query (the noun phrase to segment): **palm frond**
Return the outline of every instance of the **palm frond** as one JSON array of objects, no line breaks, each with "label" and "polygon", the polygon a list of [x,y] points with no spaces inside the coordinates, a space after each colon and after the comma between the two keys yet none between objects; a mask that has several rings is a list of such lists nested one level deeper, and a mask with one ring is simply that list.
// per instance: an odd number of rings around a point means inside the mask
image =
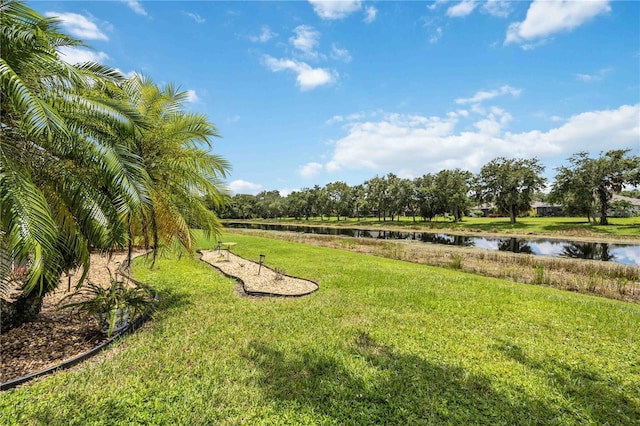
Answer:
[{"label": "palm frond", "polygon": [[0,83],[3,94],[9,98],[15,109],[23,114],[23,120],[27,127],[27,133],[36,137],[46,134],[50,136],[56,133],[61,133],[67,136],[69,135],[69,131],[62,117],[47,103],[43,101],[34,93],[29,88],[2,58],[0,58]]}]

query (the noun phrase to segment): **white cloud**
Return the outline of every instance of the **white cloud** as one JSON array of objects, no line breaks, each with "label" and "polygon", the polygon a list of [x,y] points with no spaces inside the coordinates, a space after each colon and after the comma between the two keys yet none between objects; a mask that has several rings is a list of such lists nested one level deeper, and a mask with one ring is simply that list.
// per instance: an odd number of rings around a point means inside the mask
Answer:
[{"label": "white cloud", "polygon": [[292,192],[299,191],[299,189],[282,188],[278,190],[278,191],[281,197],[286,197],[292,193]]},{"label": "white cloud", "polygon": [[436,29],[429,39],[429,43],[432,44],[437,43],[442,36],[443,32],[441,27],[437,27]]},{"label": "white cloud", "polygon": [[320,18],[329,20],[342,19],[355,12],[361,9],[361,0],[309,0],[315,12]]},{"label": "white cloud", "polygon": [[294,47],[302,52],[306,55],[314,58],[318,55],[315,50],[319,44],[320,33],[310,26],[304,25],[300,25],[294,29],[295,36],[290,37],[289,41]]},{"label": "white cloud", "polygon": [[187,16],[194,20],[196,23],[201,24],[206,22],[206,20],[198,14],[190,12],[187,12],[183,11],[182,13]]},{"label": "white cloud", "polygon": [[431,3],[432,4],[427,5],[427,8],[430,10],[434,10],[440,6],[441,5],[448,2],[448,0],[437,0]]},{"label": "white cloud", "polygon": [[186,91],[187,95],[186,100],[188,103],[195,103],[199,101],[200,100],[198,96],[197,95],[195,90],[188,90]]},{"label": "white cloud", "polygon": [[265,25],[266,26],[262,26],[260,35],[256,36],[253,36],[249,37],[250,41],[264,43],[277,36],[278,34],[271,31],[269,27]]},{"label": "white cloud", "polygon": [[614,69],[610,68],[604,68],[593,74],[576,74],[576,77],[580,80],[586,82],[590,82],[599,81],[605,78],[607,74],[611,72]]},{"label": "white cloud", "polygon": [[446,14],[450,17],[464,17],[472,13],[478,4],[475,0],[464,0],[459,3],[455,5],[448,8]]},{"label": "white cloud", "polygon": [[510,14],[511,10],[511,5],[509,1],[503,0],[489,0],[482,6],[482,10],[488,13],[493,16],[497,17],[506,18]]},{"label": "white cloud", "polygon": [[430,117],[388,114],[375,121],[360,120],[347,127],[347,134],[335,142],[334,151],[325,168],[328,172],[346,169],[365,169],[380,173],[392,172],[406,176],[419,176],[428,172],[436,172],[444,168],[460,168],[476,172],[486,163],[497,156],[548,159],[563,159],[578,151],[599,152],[606,140],[608,149],[636,147],[640,136],[640,104],[634,105],[624,105],[616,109],[586,112],[572,116],[558,127],[545,131],[536,130],[514,133],[504,130],[512,118],[508,112],[496,107],[488,108],[487,116],[473,124],[473,131],[464,126],[462,130],[456,130],[460,117],[458,113],[448,114],[444,117]]},{"label": "white cloud", "polygon": [[135,13],[143,16],[147,16],[148,15],[146,11],[142,6],[139,1],[135,0],[120,0],[122,1],[130,7]]},{"label": "white cloud", "polygon": [[83,48],[65,46],[58,48],[58,50],[61,59],[68,63],[74,64],[89,62],[105,63],[109,58],[109,57],[106,53],[102,52],[98,52]]},{"label": "white cloud", "polygon": [[341,123],[345,121],[345,118],[341,115],[334,115],[333,117],[325,122],[326,125],[330,125],[338,123]]},{"label": "white cloud", "polygon": [[479,103],[486,100],[494,98],[498,96],[509,94],[513,96],[518,96],[522,90],[513,88],[507,85],[505,85],[496,90],[488,91],[478,91],[473,97],[469,98],[461,98],[454,100],[458,104],[472,104]]},{"label": "white cloud", "polygon": [[133,77],[138,74],[136,71],[133,71],[125,72],[122,70],[118,68],[115,68],[115,70],[119,72],[123,75],[128,79]]},{"label": "white cloud", "polygon": [[50,17],[54,17],[59,20],[62,27],[71,35],[83,40],[108,40],[107,35],[102,32],[92,20],[82,15],[73,13],[46,12],[45,16]]},{"label": "white cloud", "polygon": [[337,60],[341,60],[347,63],[351,62],[352,58],[349,51],[345,48],[345,49],[340,48],[335,44],[333,44],[332,47],[331,57]]},{"label": "white cloud", "polygon": [[265,66],[273,72],[277,72],[287,70],[294,71],[297,75],[297,83],[302,91],[310,90],[320,86],[332,83],[337,78],[337,74],[333,71],[322,68],[313,68],[305,62],[301,62],[289,59],[278,59],[265,54],[262,59]]},{"label": "white cloud", "polygon": [[[367,115],[363,113],[353,113],[346,116],[340,115],[336,115],[331,118],[325,122],[326,125],[330,125],[338,123],[348,122],[352,122],[364,119]],[[377,114],[372,112],[371,116],[375,116]]]},{"label": "white cloud", "polygon": [[229,185],[229,187],[233,193],[238,194],[250,194],[255,195],[263,189],[262,185],[242,180],[233,180]]},{"label": "white cloud", "polygon": [[524,21],[511,23],[508,28],[504,44],[506,45],[512,43],[523,44],[523,47],[535,47],[535,43],[530,45],[530,42],[543,41],[549,36],[556,33],[570,31],[594,18],[599,14],[606,13],[611,10],[608,0],[577,1],[565,0],[535,0],[529,7]]},{"label": "white cloud", "polygon": [[228,117],[226,120],[226,122],[229,124],[234,124],[239,122],[241,117],[239,115],[235,115],[231,117]]},{"label": "white cloud", "polygon": [[368,24],[374,22],[377,16],[377,10],[374,6],[369,6],[365,8],[365,17],[363,21]]},{"label": "white cloud", "polygon": [[300,166],[298,170],[299,175],[304,178],[311,178],[317,176],[323,168],[322,164],[315,162],[311,162],[303,166]]}]

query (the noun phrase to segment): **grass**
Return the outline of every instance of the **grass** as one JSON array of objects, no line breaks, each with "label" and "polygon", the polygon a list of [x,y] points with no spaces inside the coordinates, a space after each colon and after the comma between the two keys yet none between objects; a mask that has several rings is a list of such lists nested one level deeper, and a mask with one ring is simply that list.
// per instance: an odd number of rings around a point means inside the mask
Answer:
[{"label": "grass", "polygon": [[251,235],[341,249],[432,266],[455,269],[488,277],[502,278],[517,282],[548,286],[571,291],[597,295],[609,298],[640,303],[640,269],[636,266],[600,261],[530,255],[508,252],[484,250],[479,248],[450,246],[399,240],[385,240],[327,235],[242,229],[232,229],[232,233]]},{"label": "grass", "polygon": [[[418,218],[414,222],[412,217],[401,217],[399,221],[380,221],[376,218],[364,218],[359,220],[355,218],[342,219],[338,222],[336,218],[324,219],[315,217],[307,220],[282,219],[278,220],[268,219],[252,219],[247,222],[268,223],[281,223],[326,226],[355,227],[372,229],[421,230],[446,230],[459,233],[497,233],[517,235],[549,235],[566,237],[603,238],[628,238],[640,240],[640,217],[624,218],[609,218],[610,225],[603,226],[590,223],[585,218],[567,217],[527,217],[517,218],[516,224],[511,224],[508,217],[491,218],[485,217],[476,218],[466,217],[459,223],[455,223],[448,219],[440,218],[431,222],[423,222]],[[238,220],[228,220],[233,223]]]},{"label": "grass", "polygon": [[[366,424],[636,424],[640,416],[640,306],[541,287],[531,286],[367,255],[233,233],[224,238],[238,243],[233,252],[254,260],[266,253],[266,265],[320,282],[320,292],[300,299],[242,299],[233,292],[234,283],[192,258],[161,258],[153,271],[136,264],[135,276],[159,289],[163,300],[154,322],[135,335],[127,337],[98,360],[89,362],[74,371],[60,372],[29,385],[3,394],[0,400],[0,424]],[[213,241],[201,243],[213,248]]]}]

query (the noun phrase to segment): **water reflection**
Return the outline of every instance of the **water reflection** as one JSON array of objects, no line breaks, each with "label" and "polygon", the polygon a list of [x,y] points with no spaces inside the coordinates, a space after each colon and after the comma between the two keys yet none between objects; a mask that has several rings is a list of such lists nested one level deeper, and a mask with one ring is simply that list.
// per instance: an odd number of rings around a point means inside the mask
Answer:
[{"label": "water reflection", "polygon": [[596,259],[607,261],[614,259],[614,255],[610,253],[609,244],[605,243],[597,244],[599,243],[575,243],[564,247],[562,254],[564,256],[573,258]]},{"label": "water reflection", "polygon": [[527,254],[556,257],[567,257],[581,259],[588,259],[613,262],[630,265],[640,265],[640,245],[579,242],[555,239],[526,239],[511,237],[501,238],[455,235],[440,233],[366,230],[352,228],[317,227],[294,225],[255,224],[243,223],[227,223],[223,226],[230,228],[237,228],[295,232],[391,240],[413,240],[427,243],[468,247],[475,247],[487,250],[496,250]]},{"label": "water reflection", "polygon": [[507,251],[515,253],[532,254],[534,253],[530,245],[531,243],[530,241],[522,239],[510,237],[511,238],[503,239],[499,240],[498,246],[498,250],[503,251]]}]

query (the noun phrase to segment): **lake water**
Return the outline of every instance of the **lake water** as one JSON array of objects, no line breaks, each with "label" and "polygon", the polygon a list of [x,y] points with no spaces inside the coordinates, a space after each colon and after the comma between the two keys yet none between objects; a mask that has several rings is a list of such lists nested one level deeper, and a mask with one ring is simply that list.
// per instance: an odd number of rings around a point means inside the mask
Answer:
[{"label": "lake water", "polygon": [[640,266],[640,245],[587,242],[582,242],[560,239],[540,238],[530,239],[510,237],[486,237],[470,235],[453,235],[442,233],[368,230],[349,228],[317,227],[313,226],[235,223],[224,223],[225,227],[234,228],[297,232],[304,233],[391,240],[410,240],[428,243],[469,247],[475,247],[487,250],[495,250],[554,257],[564,257],[614,262],[622,264]]}]

